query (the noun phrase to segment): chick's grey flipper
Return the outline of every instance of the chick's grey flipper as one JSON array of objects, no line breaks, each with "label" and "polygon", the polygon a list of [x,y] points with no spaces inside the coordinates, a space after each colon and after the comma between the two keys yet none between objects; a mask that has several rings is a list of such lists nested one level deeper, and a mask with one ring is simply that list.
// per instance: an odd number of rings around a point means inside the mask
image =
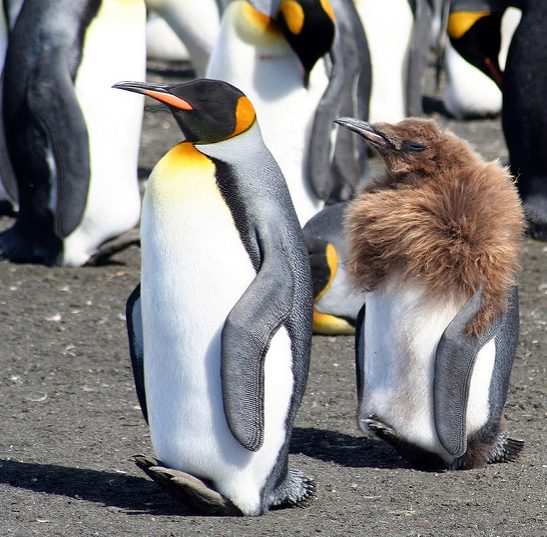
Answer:
[{"label": "chick's grey flipper", "polygon": [[333,155],[331,136],[333,121],[340,114],[347,114],[352,117],[358,117],[364,120],[368,119],[368,109],[370,93],[371,73],[370,61],[366,37],[353,3],[347,0],[334,0],[331,2],[336,18],[336,33],[334,42],[329,55],[330,65],[329,82],[315,113],[309,144],[308,169],[312,185],[319,198],[326,201],[336,201],[348,199],[353,195],[364,171],[366,159],[366,148],[342,129],[337,131]]},{"label": "chick's grey flipper", "polygon": [[68,70],[70,63],[70,57],[64,57],[70,53],[62,48],[57,48],[41,58],[37,70],[33,73],[28,90],[28,99],[29,107],[39,120],[51,143],[56,169],[56,199],[55,232],[61,238],[68,236],[81,222],[87,199],[90,177],[90,166],[89,143],[86,123],[79,105],[71,76]]},{"label": "chick's grey flipper", "polygon": [[[225,411],[227,422],[234,436],[247,450],[256,451],[262,446],[264,436],[264,361],[271,339],[284,321],[289,317],[293,304],[293,275],[281,240],[275,230],[257,229],[257,239],[262,257],[256,276],[229,314],[222,332],[222,359],[221,370]],[[274,258],[269,252],[277,251],[278,255]]]},{"label": "chick's grey flipper", "polygon": [[127,301],[126,308],[126,319],[130,354],[136,390],[140,406],[145,420],[148,422],[144,377],[144,355],[143,332],[141,310],[141,295],[140,293],[141,287],[139,283],[130,295]]},{"label": "chick's grey flipper", "polygon": [[490,392],[492,400],[492,391],[505,390],[502,398],[497,400],[495,412],[500,416],[504,404],[508,381],[518,338],[518,312],[516,287],[513,287],[508,297],[508,308],[504,314],[496,319],[480,337],[465,334],[467,323],[480,310],[481,290],[475,293],[446,328],[437,346],[435,362],[434,387],[434,415],[436,428],[439,439],[444,448],[454,457],[461,457],[467,451],[466,412],[471,378],[478,353],[485,344],[501,332],[501,338],[508,338],[509,345],[504,349],[503,343],[496,338],[495,374],[496,381]]}]

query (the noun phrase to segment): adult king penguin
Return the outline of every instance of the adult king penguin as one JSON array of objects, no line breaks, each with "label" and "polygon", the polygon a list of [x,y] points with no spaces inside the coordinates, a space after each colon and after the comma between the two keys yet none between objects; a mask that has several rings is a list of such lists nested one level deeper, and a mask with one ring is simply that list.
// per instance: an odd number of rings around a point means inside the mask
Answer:
[{"label": "adult king penguin", "polygon": [[131,82],[118,83],[114,87],[148,95],[169,106],[187,140],[175,146],[160,160],[150,176],[143,203],[141,226],[142,268],[141,283],[128,300],[127,315],[131,354],[139,399],[150,426],[152,441],[158,460],[138,456],[135,462],[153,478],[199,509],[217,513],[259,515],[274,507],[300,505],[314,492],[313,482],[299,471],[287,467],[292,424],[306,385],[311,339],[312,298],[309,263],[298,221],[281,171],[264,144],[251,102],[240,90],[222,81],[200,79],[188,83],[168,86]]},{"label": "adult king penguin", "polygon": [[543,22],[547,14],[547,6],[546,2],[517,1],[511,3],[522,9],[522,18],[515,32],[509,49],[504,77],[502,121],[504,133],[509,152],[511,170],[517,179],[517,184],[528,222],[528,235],[540,240],[547,241],[547,156],[544,151],[547,140],[547,112],[545,108],[545,93],[547,86],[547,75],[544,68],[547,57],[547,39]]},{"label": "adult king penguin", "polygon": [[303,229],[304,237],[309,256],[312,276],[314,297],[313,329],[315,334],[330,335],[354,335],[356,319],[364,301],[364,293],[355,287],[347,269],[346,254],[345,214],[348,207],[348,201],[328,205],[320,212],[307,222]]},{"label": "adult king penguin", "polygon": [[343,117],[338,122],[361,135],[384,160],[388,172],[365,189],[348,210],[349,269],[359,286],[366,291],[365,305],[357,322],[356,345],[359,421],[362,430],[390,442],[411,462],[425,468],[471,468],[498,461],[514,460],[522,448],[522,442],[510,439],[500,425],[518,338],[518,302],[515,284],[524,217],[510,174],[496,162],[485,163],[465,142],[447,131],[440,130],[432,120],[408,119],[394,125],[385,123],[370,124]]},{"label": "adult king penguin", "polygon": [[501,111],[502,103],[501,89],[506,56],[509,43],[520,18],[520,12],[512,8],[507,9],[504,3],[497,0],[459,0],[451,2],[447,28],[449,40],[446,44],[444,63],[447,78],[443,99],[446,109],[456,118],[476,117],[496,115]]},{"label": "adult king penguin", "polygon": [[[348,159],[358,159],[358,173],[348,173],[342,167],[332,170],[335,165],[331,154],[347,149],[347,144],[333,146],[332,122],[343,107],[349,106],[361,117],[368,112],[368,99],[370,72],[365,38],[351,1],[337,0],[332,4],[327,0],[237,0],[228,4],[222,17],[220,34],[210,59],[207,71],[207,77],[225,80],[242,89],[254,103],[266,144],[278,162],[286,179],[299,220],[302,225],[322,208],[325,200],[341,196],[350,197],[356,187],[348,182],[359,180],[365,152],[346,152],[347,158],[336,159],[348,168]],[[330,54],[332,69],[327,69],[321,58]],[[338,33],[335,28],[345,28]]]},{"label": "adult king penguin", "polygon": [[121,235],[138,224],[140,200],[137,178],[137,163],[143,102],[129,102],[120,95],[114,95],[110,88],[122,72],[128,78],[143,77],[145,69],[145,8],[143,0],[58,0],[54,2],[25,0],[10,36],[4,72],[3,105],[8,148],[17,183],[19,211],[15,225],[0,235],[0,255],[14,261],[79,266],[96,254],[105,242]]}]

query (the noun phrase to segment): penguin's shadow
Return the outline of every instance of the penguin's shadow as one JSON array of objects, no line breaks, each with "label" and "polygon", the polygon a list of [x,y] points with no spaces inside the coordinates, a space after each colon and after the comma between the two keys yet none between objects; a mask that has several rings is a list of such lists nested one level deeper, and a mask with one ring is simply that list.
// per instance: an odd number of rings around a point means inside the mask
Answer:
[{"label": "penguin's shadow", "polygon": [[0,459],[0,483],[35,492],[65,496],[79,500],[90,501],[123,510],[126,514],[135,515],[148,514],[158,516],[191,516],[200,514],[178,502],[156,484],[147,478],[105,471],[46,464],[30,463]]},{"label": "penguin's shadow", "polygon": [[400,457],[394,449],[384,442],[369,439],[362,436],[354,436],[338,432],[313,428],[304,428],[294,427],[292,436],[290,452],[294,454],[302,454],[312,458],[326,462],[333,462],[341,466],[355,468],[374,468],[389,469],[412,468],[404,459]]}]

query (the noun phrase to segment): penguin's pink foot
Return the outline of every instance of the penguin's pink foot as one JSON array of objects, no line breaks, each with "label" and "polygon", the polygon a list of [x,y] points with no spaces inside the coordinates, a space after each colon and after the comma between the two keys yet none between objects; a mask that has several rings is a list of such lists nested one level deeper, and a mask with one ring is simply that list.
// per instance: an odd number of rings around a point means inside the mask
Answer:
[{"label": "penguin's pink foot", "polygon": [[133,460],[137,466],[145,472],[148,476],[182,503],[203,513],[212,515],[241,516],[241,511],[229,500],[213,489],[207,482],[187,473],[161,466],[161,462],[154,458],[143,455],[134,455]]}]

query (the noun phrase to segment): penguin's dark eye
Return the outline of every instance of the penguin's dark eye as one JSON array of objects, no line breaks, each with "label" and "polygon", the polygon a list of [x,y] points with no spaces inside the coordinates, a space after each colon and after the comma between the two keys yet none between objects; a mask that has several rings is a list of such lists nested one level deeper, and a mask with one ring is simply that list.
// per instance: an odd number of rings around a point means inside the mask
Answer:
[{"label": "penguin's dark eye", "polygon": [[406,152],[420,152],[426,149],[426,146],[412,141],[404,141],[402,142],[400,150]]}]

